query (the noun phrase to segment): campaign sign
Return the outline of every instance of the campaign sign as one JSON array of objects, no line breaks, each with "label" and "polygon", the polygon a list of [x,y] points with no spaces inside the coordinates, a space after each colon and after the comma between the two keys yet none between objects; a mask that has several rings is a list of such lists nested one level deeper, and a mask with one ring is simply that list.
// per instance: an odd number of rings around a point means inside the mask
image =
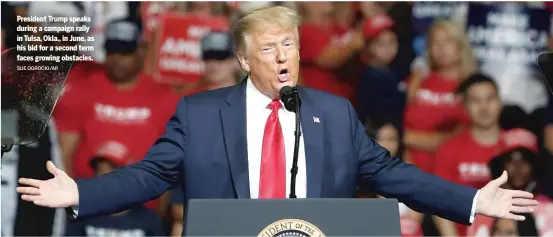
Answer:
[{"label": "campaign sign", "polygon": [[537,78],[542,77],[537,62],[538,55],[547,49],[551,25],[551,14],[548,10],[528,7],[521,3],[513,3],[489,4],[470,3],[468,13],[466,29],[475,56],[479,62],[481,71],[490,75],[498,81],[502,97],[507,103],[519,105],[528,112],[547,104],[547,93],[542,80]]},{"label": "campaign sign", "polygon": [[498,5],[487,5],[471,4],[469,7],[469,16],[467,20],[467,31],[471,41],[475,54],[480,61],[489,61],[530,66],[537,69],[537,62],[538,54],[546,50],[548,45],[548,38],[550,31],[551,24],[550,13],[548,10],[527,8],[515,3],[510,5],[506,3]]},{"label": "campaign sign", "polygon": [[454,14],[462,5],[467,3],[461,2],[414,2],[412,8],[412,23],[417,35],[415,37],[413,41],[413,48],[417,56],[419,56],[423,54],[425,50],[426,33],[428,29],[434,20],[439,19],[450,19]]},{"label": "campaign sign", "polygon": [[208,16],[203,16],[192,14],[169,13],[163,16],[160,25],[160,31],[158,37],[154,62],[156,63],[154,76],[158,82],[172,84],[192,83],[198,81],[203,73],[204,65],[201,59],[201,50],[200,41],[209,32],[214,30],[229,31],[228,19],[222,17]]}]

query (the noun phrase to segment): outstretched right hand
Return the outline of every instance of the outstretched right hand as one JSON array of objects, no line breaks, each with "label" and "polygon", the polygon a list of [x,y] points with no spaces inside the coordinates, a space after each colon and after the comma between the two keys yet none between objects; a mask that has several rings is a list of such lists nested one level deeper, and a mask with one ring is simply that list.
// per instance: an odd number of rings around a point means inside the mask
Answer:
[{"label": "outstretched right hand", "polygon": [[63,171],[59,169],[49,160],[46,165],[49,172],[54,175],[54,178],[47,180],[39,180],[24,178],[19,178],[19,184],[26,185],[29,187],[17,187],[17,192],[23,195],[21,197],[24,201],[32,202],[36,205],[53,208],[61,208],[77,206],[79,201],[79,196],[76,182]]}]

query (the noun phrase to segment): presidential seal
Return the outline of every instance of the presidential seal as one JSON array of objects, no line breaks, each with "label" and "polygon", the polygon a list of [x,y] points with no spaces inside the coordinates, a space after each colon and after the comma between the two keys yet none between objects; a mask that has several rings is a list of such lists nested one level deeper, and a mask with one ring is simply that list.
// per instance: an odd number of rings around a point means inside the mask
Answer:
[{"label": "presidential seal", "polygon": [[259,233],[258,237],[325,237],[324,233],[320,229],[314,225],[308,222],[302,220],[296,219],[285,219],[274,222],[265,228]]}]

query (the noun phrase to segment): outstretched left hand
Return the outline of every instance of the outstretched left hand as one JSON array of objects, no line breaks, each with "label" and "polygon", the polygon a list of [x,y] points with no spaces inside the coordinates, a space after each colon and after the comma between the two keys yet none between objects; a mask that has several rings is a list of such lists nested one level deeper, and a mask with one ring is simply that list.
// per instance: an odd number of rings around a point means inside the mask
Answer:
[{"label": "outstretched left hand", "polygon": [[477,199],[476,208],[476,214],[499,218],[510,219],[520,221],[525,220],[525,217],[516,213],[530,213],[534,212],[539,202],[533,199],[533,194],[525,191],[517,190],[511,190],[500,188],[500,186],[506,183],[508,179],[507,171],[504,171],[502,175],[498,178],[489,182],[486,186],[481,189]]}]

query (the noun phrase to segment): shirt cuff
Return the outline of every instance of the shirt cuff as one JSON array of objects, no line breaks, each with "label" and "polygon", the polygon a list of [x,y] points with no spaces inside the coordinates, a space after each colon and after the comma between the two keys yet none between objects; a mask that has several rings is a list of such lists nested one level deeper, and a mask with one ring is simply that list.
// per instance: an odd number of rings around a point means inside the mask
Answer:
[{"label": "shirt cuff", "polygon": [[75,220],[78,216],[78,213],[79,209],[78,211],[78,206],[73,206],[75,207],[71,207],[72,211],[72,215]]},{"label": "shirt cuff", "polygon": [[473,199],[473,201],[470,217],[469,223],[472,224],[475,218],[476,213],[475,212],[476,205],[478,198],[478,197],[480,190],[478,190]]}]

